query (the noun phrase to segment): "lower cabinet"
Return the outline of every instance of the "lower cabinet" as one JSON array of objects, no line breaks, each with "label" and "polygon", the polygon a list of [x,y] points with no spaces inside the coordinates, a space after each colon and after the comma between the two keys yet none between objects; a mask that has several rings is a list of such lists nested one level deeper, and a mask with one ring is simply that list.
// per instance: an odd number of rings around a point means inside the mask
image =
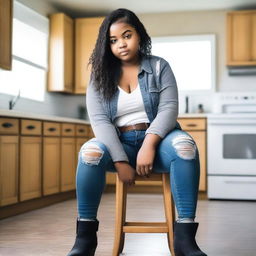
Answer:
[{"label": "lower cabinet", "polygon": [[48,195],[60,192],[60,156],[61,158],[60,151],[61,147],[60,138],[58,137],[45,137],[43,140],[43,195]]},{"label": "lower cabinet", "polygon": [[21,136],[20,147],[20,201],[41,197],[41,175],[42,149],[41,151],[42,145],[42,137],[29,137]]},{"label": "lower cabinet", "polygon": [[18,203],[18,170],[19,148],[19,136],[0,136],[0,206],[5,206],[11,204]]},{"label": "lower cabinet", "polygon": [[61,192],[75,189],[75,178],[76,168],[75,163],[76,165],[76,160],[75,156],[76,148],[75,137],[70,137],[72,138],[61,138]]}]

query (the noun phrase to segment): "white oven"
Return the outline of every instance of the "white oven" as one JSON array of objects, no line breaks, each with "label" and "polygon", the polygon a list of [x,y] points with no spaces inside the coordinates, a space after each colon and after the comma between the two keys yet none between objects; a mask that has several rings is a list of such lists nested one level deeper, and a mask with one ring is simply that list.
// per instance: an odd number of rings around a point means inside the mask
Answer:
[{"label": "white oven", "polygon": [[[222,106],[221,113],[208,115],[208,127],[207,132],[208,136],[207,143],[208,172],[207,176],[208,186],[208,198],[213,199],[233,199],[256,200],[256,113],[245,113],[252,109],[254,110],[254,101],[256,97],[248,97],[243,97],[225,101],[221,105],[218,101],[219,107]],[[236,113],[242,110],[243,113]],[[242,100],[246,100],[246,105]],[[240,103],[243,107],[238,107]]]}]

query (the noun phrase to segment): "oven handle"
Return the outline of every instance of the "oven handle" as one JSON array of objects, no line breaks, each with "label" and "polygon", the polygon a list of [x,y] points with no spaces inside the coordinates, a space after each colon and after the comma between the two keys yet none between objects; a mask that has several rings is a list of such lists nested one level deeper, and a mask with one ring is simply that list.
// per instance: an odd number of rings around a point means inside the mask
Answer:
[{"label": "oven handle", "polygon": [[235,181],[227,180],[223,182],[226,182],[224,183],[231,184],[256,184],[256,181]]},{"label": "oven handle", "polygon": [[256,120],[254,119],[244,119],[238,120],[240,119],[235,120],[225,119],[226,120],[214,119],[208,119],[207,121],[209,126],[210,125],[223,125],[221,124],[230,125],[241,125],[239,124],[246,125],[254,125],[256,124]]}]

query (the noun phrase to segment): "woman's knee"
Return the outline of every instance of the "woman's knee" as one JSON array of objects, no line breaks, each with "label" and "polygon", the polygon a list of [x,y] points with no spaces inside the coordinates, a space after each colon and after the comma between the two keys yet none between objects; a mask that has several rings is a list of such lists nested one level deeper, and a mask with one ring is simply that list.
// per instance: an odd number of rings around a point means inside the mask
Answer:
[{"label": "woman's knee", "polygon": [[198,150],[195,142],[191,136],[187,133],[184,131],[178,131],[171,134],[169,135],[172,135],[167,137],[170,142],[171,146],[174,150],[177,156],[182,159],[186,160],[190,160],[195,159],[198,155]]},{"label": "woman's knee", "polygon": [[90,165],[99,165],[102,160],[104,156],[107,152],[107,149],[105,145],[101,142],[94,138],[84,143],[80,150],[80,155],[82,162],[87,164]]}]

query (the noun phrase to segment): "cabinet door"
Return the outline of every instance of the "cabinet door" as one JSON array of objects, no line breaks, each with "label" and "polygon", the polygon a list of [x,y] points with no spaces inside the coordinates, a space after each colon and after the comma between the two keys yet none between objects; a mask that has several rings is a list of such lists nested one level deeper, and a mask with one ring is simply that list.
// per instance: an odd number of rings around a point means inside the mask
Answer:
[{"label": "cabinet door", "polygon": [[44,138],[43,145],[43,193],[44,195],[48,195],[60,192],[60,138],[56,138],[52,137],[54,138]]},{"label": "cabinet door", "polygon": [[256,66],[256,12],[252,14],[252,49],[251,53],[252,59]]},{"label": "cabinet door", "polygon": [[75,72],[75,93],[80,94],[85,94],[89,81],[91,68],[87,66],[90,56],[95,46],[100,26],[104,18],[100,17],[98,18],[80,18],[75,20],[75,64],[76,69]]},{"label": "cabinet door", "polygon": [[196,143],[198,148],[200,159],[200,177],[199,190],[202,191],[206,191],[206,132],[204,131],[189,131],[188,133],[192,136]]},{"label": "cabinet door", "polygon": [[21,136],[20,155],[20,200],[22,201],[34,198],[41,197],[41,170],[42,154],[41,150],[42,146],[42,137],[33,137],[27,136],[29,137]]},{"label": "cabinet door", "polygon": [[59,92],[66,92],[73,93],[74,76],[73,72],[74,60],[74,51],[73,47],[74,35],[73,20],[67,16],[63,13],[58,13],[50,16],[50,27],[49,50],[49,61],[48,84],[48,91]]},{"label": "cabinet door", "polygon": [[4,206],[18,202],[18,147],[18,136],[0,136],[0,206]]},{"label": "cabinet door", "polygon": [[0,68],[11,70],[12,66],[12,29],[13,7],[13,1],[11,0],[3,0],[5,1],[0,1]]},{"label": "cabinet door", "polygon": [[61,192],[65,191],[74,190],[75,188],[75,180],[76,168],[75,164],[76,162],[75,155],[76,149],[75,138],[71,137],[73,138],[61,138]]},{"label": "cabinet door", "polygon": [[244,66],[256,65],[256,17],[255,19],[256,12],[246,11],[238,11],[233,13],[228,13],[227,20],[227,65],[232,66],[239,66],[246,65]]}]

